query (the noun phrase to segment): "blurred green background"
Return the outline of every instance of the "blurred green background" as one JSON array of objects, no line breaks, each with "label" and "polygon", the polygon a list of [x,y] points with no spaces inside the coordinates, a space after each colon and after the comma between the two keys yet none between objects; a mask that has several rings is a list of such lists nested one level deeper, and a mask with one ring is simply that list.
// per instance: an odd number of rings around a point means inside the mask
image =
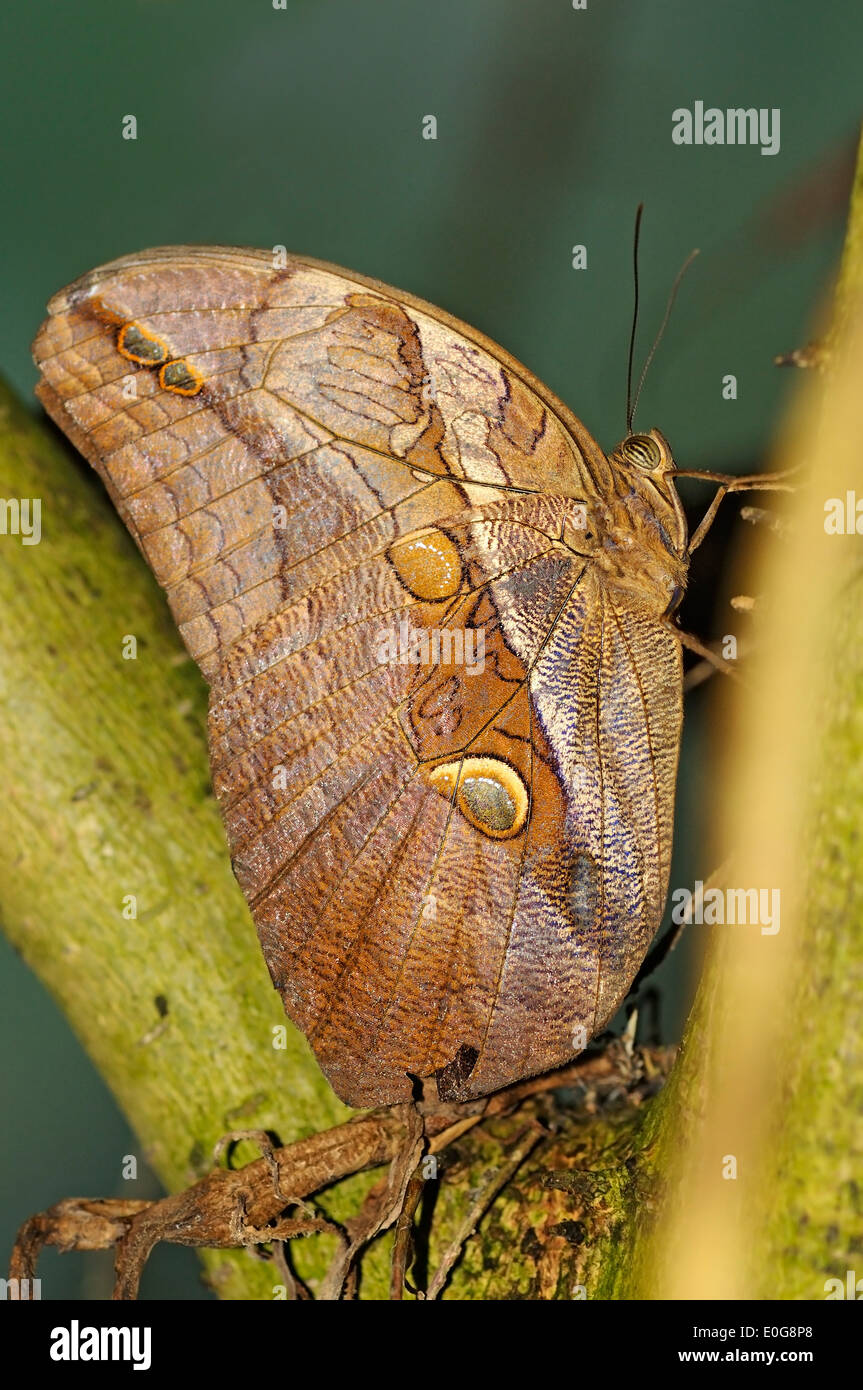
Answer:
[{"label": "blurred green background", "polygon": [[[35,380],[28,349],[50,294],[89,268],[127,252],[170,242],[277,245],[359,270],[428,298],[499,340],[567,401],[607,449],[624,434],[625,364],[631,309],[631,240],[635,206],[643,198],[641,361],[655,330],[674,274],[691,247],[701,247],[644,393],[638,423],[663,429],[681,466],[746,470],[762,466],[794,375],[772,366],[773,355],[805,343],[838,259],[861,100],[862,7],[805,0],[590,1],[583,12],[566,0],[288,0],[280,11],[268,0],[31,1],[6,8],[0,21],[3,314],[0,326],[0,370],[28,400]],[[50,999],[9,948],[0,942],[3,1116],[0,1168],[0,1263],[22,1218],[68,1195],[151,1195],[159,1189],[153,1178],[120,1184],[120,1156],[136,1149],[124,1120]],[[688,698],[672,883],[688,884],[714,867],[704,846],[709,685]],[[672,110],[696,102],[781,109],[781,151],[771,158],[752,147],[678,147],[671,142]],[[733,505],[697,565],[682,621],[703,635],[740,630],[727,607],[722,574],[741,535]],[[644,1034],[676,1039],[692,992],[698,928],[655,978],[662,1008],[644,1010]],[[48,1254],[41,1269],[46,1297],[105,1297],[110,1287],[110,1258]],[[203,1297],[191,1252],[161,1251],[147,1269],[143,1297]],[[722,400],[721,379],[728,372],[738,378],[738,400]],[[422,117],[437,116],[438,140],[421,138]],[[587,270],[570,266],[575,244],[587,246]],[[120,137],[128,113],[138,118],[137,141]]]}]

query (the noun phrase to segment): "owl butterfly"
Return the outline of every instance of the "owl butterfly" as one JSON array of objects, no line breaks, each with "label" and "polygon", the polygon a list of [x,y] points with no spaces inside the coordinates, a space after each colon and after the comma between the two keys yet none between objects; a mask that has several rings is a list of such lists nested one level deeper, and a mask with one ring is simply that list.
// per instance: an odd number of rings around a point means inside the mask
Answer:
[{"label": "owl butterfly", "polygon": [[608,457],[573,413],[517,361],[479,333],[425,302],[329,264],[238,249],[175,247],[128,256],[90,273],[55,297],[34,345],[43,405],[96,469],[167,596],[186,646],[210,684],[209,754],[236,875],[248,901],[272,979],[340,1098],[359,1107],[407,1100],[418,1078],[435,1078],[442,1099],[474,1098],[569,1061],[618,1009],[661,919],[668,881],[681,711],[682,646],[669,618],[686,583],[690,549],[669,446],[659,431],[627,436]]}]

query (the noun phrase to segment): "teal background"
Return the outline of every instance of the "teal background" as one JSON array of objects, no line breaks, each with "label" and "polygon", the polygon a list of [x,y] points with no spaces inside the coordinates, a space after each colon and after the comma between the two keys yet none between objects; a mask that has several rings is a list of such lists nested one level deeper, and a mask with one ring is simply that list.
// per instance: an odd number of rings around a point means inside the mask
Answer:
[{"label": "teal background", "polygon": [[[863,7],[797,0],[588,1],[587,11],[574,11],[569,0],[288,0],[284,11],[263,0],[32,1],[6,7],[0,22],[0,185],[4,191],[0,254],[3,270],[0,369],[28,399],[36,377],[27,351],[50,294],[97,263],[152,245],[189,242],[272,245],[340,263],[428,298],[499,340],[565,399],[607,449],[624,434],[625,356],[631,312],[631,238],[636,203],[646,201],[641,257],[642,315],[638,359],[643,361],[674,275],[690,248],[700,247],[644,394],[638,423],[663,429],[681,466],[746,470],[760,466],[794,380],[771,364],[775,354],[803,344],[837,263],[860,106]],[[120,1158],[137,1147],[113,1102],[43,989],[7,947],[0,945],[3,1115],[0,1167],[0,1261],[23,1217],[69,1194],[135,1195],[119,1178]],[[672,883],[688,884],[714,867],[702,841],[710,790],[705,765],[710,686],[688,700]],[[671,112],[700,98],[706,105],[781,108],[781,151],[773,158],[752,147],[677,147],[671,141]],[[728,608],[711,612],[739,533],[731,507],[695,570],[683,622],[705,636],[730,629]],[[46,1298],[106,1296],[110,1258],[47,1255],[41,1269]],[[690,996],[699,943],[693,937],[659,973],[661,1037],[676,1039]],[[201,1298],[191,1253],[158,1252],[145,1278],[144,1297]],[[738,376],[738,400],[721,399],[721,377]],[[588,269],[571,269],[572,245],[587,246]],[[437,116],[438,140],[421,139],[422,117]],[[137,141],[120,137],[126,114],[138,117]],[[145,1175],[134,1193],[158,1191]]]}]

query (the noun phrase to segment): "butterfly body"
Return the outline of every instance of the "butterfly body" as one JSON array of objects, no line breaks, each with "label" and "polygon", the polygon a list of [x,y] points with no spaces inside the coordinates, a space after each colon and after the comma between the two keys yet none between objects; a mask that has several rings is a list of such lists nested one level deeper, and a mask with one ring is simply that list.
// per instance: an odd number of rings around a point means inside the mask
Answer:
[{"label": "butterfly body", "polygon": [[44,405],[98,470],[169,599],[186,645],[210,683],[209,742],[214,781],[234,861],[273,979],[339,1095],[354,1105],[388,1104],[409,1098],[416,1078],[436,1077],[441,1097],[467,1099],[568,1061],[615,1013],[659,924],[667,888],[681,709],[681,652],[667,618],[687,580],[687,535],[668,446],[659,432],[630,437],[608,457],[577,418],[505,351],[433,306],[342,269],[297,258],[274,270],[270,253],[180,246],[129,256],[91,273],[56,297],[34,346]]}]

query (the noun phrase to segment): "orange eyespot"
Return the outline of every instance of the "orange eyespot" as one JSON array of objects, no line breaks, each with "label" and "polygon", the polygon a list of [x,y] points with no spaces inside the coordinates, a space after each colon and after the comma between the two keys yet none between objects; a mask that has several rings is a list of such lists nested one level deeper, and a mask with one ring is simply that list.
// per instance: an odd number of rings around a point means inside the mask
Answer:
[{"label": "orange eyespot", "polygon": [[168,351],[164,343],[155,335],[133,322],[128,322],[120,328],[117,339],[118,352],[129,360],[141,365],[150,366],[158,365],[167,359]]},{"label": "orange eyespot", "polygon": [[521,831],[526,821],[529,808],[528,792],[519,774],[505,762],[493,757],[469,757],[458,761],[439,765],[429,773],[431,784],[446,797],[455,796],[456,806],[470,823],[493,839],[509,839]]},{"label": "orange eyespot", "polygon": [[388,551],[388,557],[405,588],[417,598],[430,602],[438,602],[457,594],[462,582],[462,564],[456,546],[446,534],[435,528],[428,528],[393,544]]},{"label": "orange eyespot", "polygon": [[162,366],[159,375],[159,381],[162,388],[184,396],[194,396],[202,389],[203,379],[200,374],[183,359],[175,359]]}]

